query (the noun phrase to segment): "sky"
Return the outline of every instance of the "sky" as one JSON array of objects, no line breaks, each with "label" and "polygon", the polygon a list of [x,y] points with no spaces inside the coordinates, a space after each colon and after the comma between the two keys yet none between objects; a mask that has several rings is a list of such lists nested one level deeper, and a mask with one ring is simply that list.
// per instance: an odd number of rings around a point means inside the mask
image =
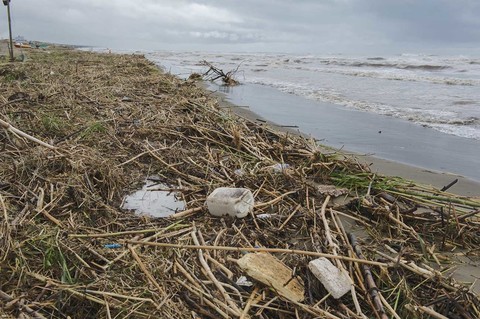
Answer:
[{"label": "sky", "polygon": [[[140,1],[124,0],[11,0],[11,8],[14,36],[21,35],[28,39],[59,43],[106,47],[114,49],[143,50],[213,51],[242,52],[246,51],[265,52],[375,54],[419,52],[465,54],[472,52],[480,53],[480,0],[247,0],[144,0]],[[6,38],[8,34],[5,9],[3,26],[0,30],[1,37]]]}]

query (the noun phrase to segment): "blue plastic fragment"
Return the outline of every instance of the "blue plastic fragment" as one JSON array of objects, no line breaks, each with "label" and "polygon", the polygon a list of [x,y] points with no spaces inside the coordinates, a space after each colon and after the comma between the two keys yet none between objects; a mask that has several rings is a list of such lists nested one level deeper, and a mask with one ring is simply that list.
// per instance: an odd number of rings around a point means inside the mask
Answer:
[{"label": "blue plastic fragment", "polygon": [[114,249],[119,248],[123,247],[121,246],[123,245],[116,243],[112,244],[105,244],[104,247],[110,249]]}]

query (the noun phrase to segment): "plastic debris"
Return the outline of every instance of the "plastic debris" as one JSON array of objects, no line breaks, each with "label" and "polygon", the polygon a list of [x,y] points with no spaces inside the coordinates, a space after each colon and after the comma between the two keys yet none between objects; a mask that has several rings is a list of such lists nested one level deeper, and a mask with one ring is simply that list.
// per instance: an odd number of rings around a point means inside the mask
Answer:
[{"label": "plastic debris", "polygon": [[296,277],[292,277],[294,272],[291,269],[278,259],[270,254],[266,253],[248,253],[238,260],[237,263],[249,276],[275,289],[278,294],[292,301],[297,302],[303,301],[305,292],[303,282]]},{"label": "plastic debris", "polygon": [[290,164],[282,163],[277,163],[277,164],[270,166],[269,169],[275,173],[282,173],[292,168]]},{"label": "plastic debris", "polygon": [[248,215],[253,210],[254,202],[253,194],[250,190],[243,188],[232,188],[223,187],[215,189],[207,198],[206,203],[211,216],[221,216],[228,215],[233,217],[242,218]]},{"label": "plastic debris", "polygon": [[323,257],[318,258],[309,262],[308,267],[315,276],[323,285],[333,298],[337,299],[341,297],[351,290],[351,279],[347,273],[339,269],[334,265],[327,259]]},{"label": "plastic debris", "polygon": [[253,286],[253,284],[252,282],[248,280],[246,276],[241,276],[237,279],[236,284],[239,286],[249,287]]},{"label": "plastic debris", "polygon": [[235,171],[234,169],[234,174],[238,176],[242,176],[246,174],[244,173],[246,173],[244,169],[236,169]]},{"label": "plastic debris", "polygon": [[267,219],[272,217],[272,214],[265,213],[263,214],[256,215],[257,218],[262,219]]},{"label": "plastic debris", "polygon": [[122,245],[117,243],[112,243],[114,244],[106,244],[105,243],[104,248],[111,249],[117,249],[122,247]]}]

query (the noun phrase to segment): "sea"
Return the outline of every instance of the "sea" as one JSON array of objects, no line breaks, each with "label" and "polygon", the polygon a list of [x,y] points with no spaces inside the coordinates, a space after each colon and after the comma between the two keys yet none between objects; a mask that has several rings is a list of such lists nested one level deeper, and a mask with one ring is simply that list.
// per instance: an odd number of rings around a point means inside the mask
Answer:
[{"label": "sea", "polygon": [[237,87],[225,88],[219,83],[210,85],[211,90],[222,91],[234,103],[247,106],[267,118],[288,126],[294,126],[331,146],[368,154],[438,171],[457,173],[480,181],[480,57],[472,57],[467,55],[447,56],[408,53],[388,56],[353,56],[340,54],[320,55],[311,54],[233,53],[187,52],[152,51],[144,54],[166,71],[185,78],[194,73],[202,74],[208,70],[203,61],[208,62],[226,72],[235,70],[235,78],[242,84]]},{"label": "sea", "polygon": [[226,54],[187,52],[154,52],[149,57],[163,64],[165,68],[174,67],[177,72],[189,74],[193,72],[202,73],[208,69],[200,61],[207,61],[225,71],[238,70],[235,77],[242,83],[257,84],[274,88],[280,91],[313,100],[329,102],[349,108],[399,118],[446,133],[462,137],[480,140],[480,59],[463,56],[446,57],[430,55],[404,54],[396,56],[371,56],[357,57],[338,55],[321,56],[311,55],[267,54]]}]

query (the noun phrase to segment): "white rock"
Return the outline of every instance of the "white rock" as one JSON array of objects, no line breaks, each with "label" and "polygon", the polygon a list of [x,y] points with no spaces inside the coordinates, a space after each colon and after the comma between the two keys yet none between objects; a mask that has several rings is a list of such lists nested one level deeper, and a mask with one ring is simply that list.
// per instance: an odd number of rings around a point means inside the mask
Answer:
[{"label": "white rock", "polygon": [[253,210],[254,202],[254,198],[252,193],[250,190],[243,188],[232,188],[222,187],[214,190],[207,198],[206,203],[210,214],[217,216],[221,216],[228,215],[239,218],[242,218],[246,216]]},{"label": "white rock", "polygon": [[332,297],[336,299],[340,298],[344,295],[351,290],[351,279],[347,273],[339,269],[335,266],[327,259],[323,257],[318,258],[309,262],[308,267],[310,270],[332,296]]}]

